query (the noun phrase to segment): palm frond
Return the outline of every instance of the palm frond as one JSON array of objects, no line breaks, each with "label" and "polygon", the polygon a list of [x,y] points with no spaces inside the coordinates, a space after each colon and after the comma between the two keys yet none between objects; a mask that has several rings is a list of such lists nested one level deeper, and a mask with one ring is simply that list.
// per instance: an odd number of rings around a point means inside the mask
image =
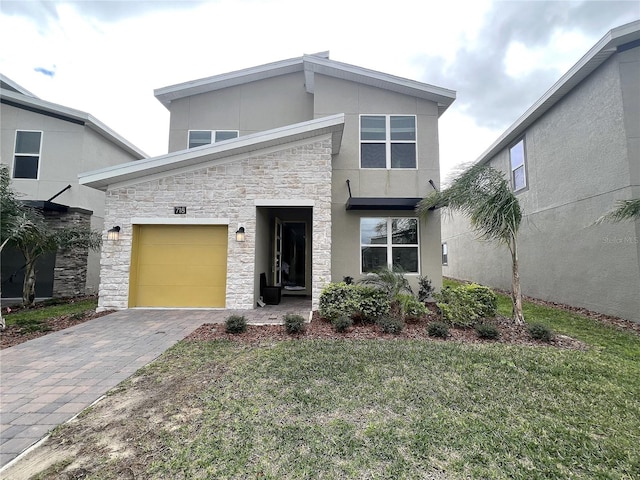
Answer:
[{"label": "palm frond", "polygon": [[626,220],[634,220],[640,219],[640,198],[636,199],[617,201],[616,208],[598,219],[595,223],[602,223],[606,221],[614,222],[618,222]]}]

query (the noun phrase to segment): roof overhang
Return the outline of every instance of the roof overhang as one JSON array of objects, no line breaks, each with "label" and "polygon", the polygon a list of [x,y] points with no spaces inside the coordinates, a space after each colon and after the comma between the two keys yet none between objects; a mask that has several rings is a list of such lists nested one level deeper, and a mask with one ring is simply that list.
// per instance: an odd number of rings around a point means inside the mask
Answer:
[{"label": "roof overhang", "polygon": [[154,90],[155,97],[166,107],[174,100],[190,96],[248,83],[285,74],[304,71],[305,79],[305,85],[307,92],[314,93],[315,87],[314,77],[316,73],[346,80],[433,101],[437,103],[440,115],[452,104],[456,97],[455,91],[363,68],[329,59],[329,52],[322,52],[249,68],[161,88]]},{"label": "roof overhang", "polygon": [[245,155],[262,150],[325,135],[332,135],[332,154],[338,153],[341,145],[344,123],[344,114],[337,114],[304,122],[244,136],[196,148],[174,152],[160,156],[118,165],[80,174],[78,183],[101,190],[105,190],[111,185],[141,179],[151,175],[162,174],[182,168],[194,168],[204,163],[220,160],[239,155]]},{"label": "roof overhang", "polygon": [[372,210],[413,211],[422,198],[372,197],[349,197],[346,204],[346,210]]},{"label": "roof overhang", "polygon": [[31,96],[29,96],[7,89],[0,89],[0,102],[15,107],[66,121],[80,125],[85,125],[133,156],[139,158],[145,158],[148,156],[144,152],[131,143],[94,117],[85,112],[66,107]]},{"label": "roof overhang", "polygon": [[526,130],[571,91],[575,87],[599,67],[616,52],[637,46],[640,39],[640,20],[620,26],[611,30],[597,43],[566,73],[512,125],[477,159],[475,163],[486,163],[498,153],[518,139]]}]

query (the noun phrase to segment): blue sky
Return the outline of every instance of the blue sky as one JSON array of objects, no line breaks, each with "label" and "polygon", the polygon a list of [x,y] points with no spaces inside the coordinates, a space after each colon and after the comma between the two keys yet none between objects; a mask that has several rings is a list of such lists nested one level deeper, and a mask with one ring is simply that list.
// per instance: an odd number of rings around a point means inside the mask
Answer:
[{"label": "blue sky", "polygon": [[153,97],[153,90],[160,87],[310,53],[329,50],[332,59],[456,90],[458,99],[440,119],[440,152],[443,177],[457,165],[474,160],[610,29],[640,18],[640,2],[636,1],[413,1],[276,0],[152,1],[25,1],[1,0],[0,11],[0,72],[43,99],[90,113],[152,156],[167,153],[169,112]]}]

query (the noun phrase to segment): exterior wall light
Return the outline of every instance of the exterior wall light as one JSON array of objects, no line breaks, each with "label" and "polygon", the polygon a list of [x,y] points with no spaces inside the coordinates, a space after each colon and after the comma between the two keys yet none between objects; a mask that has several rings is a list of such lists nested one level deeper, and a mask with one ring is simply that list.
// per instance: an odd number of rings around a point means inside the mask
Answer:
[{"label": "exterior wall light", "polygon": [[114,226],[114,227],[108,230],[107,232],[107,236],[108,240],[113,241],[118,241],[119,239],[121,227],[119,226]]},{"label": "exterior wall light", "polygon": [[245,242],[245,228],[242,226],[240,226],[236,232],[236,241],[239,242]]}]

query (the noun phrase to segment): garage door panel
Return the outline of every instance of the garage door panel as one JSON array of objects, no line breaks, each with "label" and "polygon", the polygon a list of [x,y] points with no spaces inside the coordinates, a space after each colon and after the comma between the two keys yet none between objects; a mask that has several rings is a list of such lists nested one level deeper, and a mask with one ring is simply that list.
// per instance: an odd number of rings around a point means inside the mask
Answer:
[{"label": "garage door panel", "polygon": [[227,253],[228,231],[227,226],[139,225],[134,231],[134,251],[132,255],[130,297],[130,306],[169,307],[225,307],[226,298]]}]

